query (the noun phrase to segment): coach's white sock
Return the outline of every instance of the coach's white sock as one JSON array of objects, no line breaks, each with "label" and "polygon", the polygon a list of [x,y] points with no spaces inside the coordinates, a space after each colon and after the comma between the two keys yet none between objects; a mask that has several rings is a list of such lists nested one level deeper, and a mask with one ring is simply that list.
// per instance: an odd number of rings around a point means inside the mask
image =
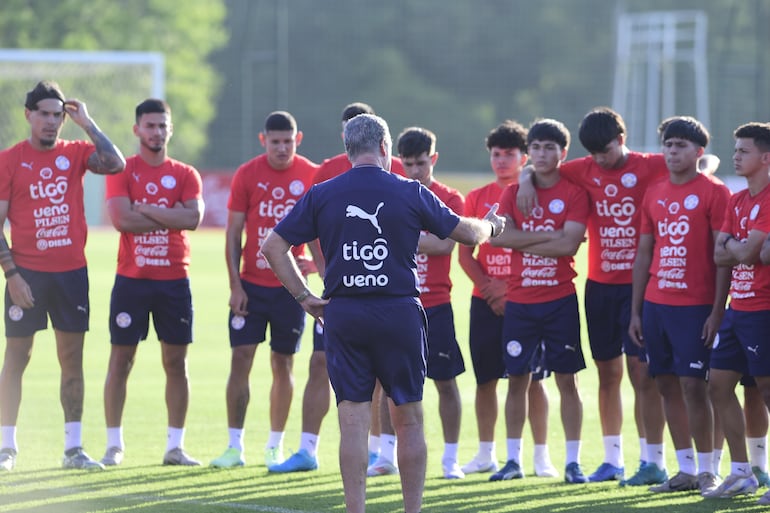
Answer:
[{"label": "coach's white sock", "polygon": [[517,462],[521,467],[522,449],[522,439],[515,439],[509,438],[506,440],[507,446],[507,461],[513,460]]},{"label": "coach's white sock", "polygon": [[123,430],[121,425],[117,427],[109,427],[106,429],[107,439],[107,448],[116,447],[122,450],[125,446],[124,445]]},{"label": "coach's white sock", "polygon": [[305,450],[311,457],[315,457],[317,453],[317,448],[319,437],[319,435],[312,433],[306,432],[302,432],[301,435],[300,446],[300,450]]},{"label": "coach's white sock", "polygon": [[1,448],[10,448],[18,451],[16,436],[16,426],[1,426],[0,431],[2,437],[2,441]]},{"label": "coach's white sock", "polygon": [[82,447],[82,422],[68,422],[64,424],[64,433],[65,437],[64,446],[65,452],[76,447]]},{"label": "coach's white sock", "polygon": [[178,448],[183,448],[184,444],[184,440],[185,428],[175,428],[169,426],[167,429],[167,443],[166,450],[167,452],[173,449]]},{"label": "coach's white sock", "polygon": [[236,449],[243,454],[244,448],[244,428],[228,428],[228,432],[229,440],[228,448],[232,448]]},{"label": "coach's white sock", "polygon": [[757,467],[766,473],[768,464],[767,437],[746,437],[749,455],[749,460],[752,467]]},{"label": "coach's white sock", "polygon": [[624,467],[623,453],[622,448],[622,437],[619,435],[603,436],[603,442],[605,454],[604,462],[608,463],[616,467]]}]

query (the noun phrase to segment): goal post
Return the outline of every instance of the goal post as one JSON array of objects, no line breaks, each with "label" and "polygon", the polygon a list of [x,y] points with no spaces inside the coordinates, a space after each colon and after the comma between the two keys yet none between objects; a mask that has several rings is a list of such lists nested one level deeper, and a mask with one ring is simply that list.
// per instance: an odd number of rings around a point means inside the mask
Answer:
[{"label": "goal post", "polygon": [[[134,153],[136,139],[131,130],[134,120],[134,107],[146,97],[165,98],[165,59],[163,53],[153,52],[54,50],[50,49],[0,49],[0,148],[6,148],[29,136],[29,127],[23,114],[26,93],[42,80],[53,80],[59,83],[66,97],[79,99],[86,103],[89,112],[102,130],[126,155]],[[85,184],[85,203],[87,220],[91,226],[105,223],[104,204],[104,179],[87,172]],[[61,131],[64,139],[88,139],[82,130],[69,120]]]}]

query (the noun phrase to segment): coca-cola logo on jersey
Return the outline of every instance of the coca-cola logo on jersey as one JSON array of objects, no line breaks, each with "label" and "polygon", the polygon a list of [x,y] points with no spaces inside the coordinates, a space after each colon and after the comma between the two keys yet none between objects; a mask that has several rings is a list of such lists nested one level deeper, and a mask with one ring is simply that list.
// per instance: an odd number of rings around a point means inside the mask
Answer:
[{"label": "coca-cola logo on jersey", "polygon": [[65,237],[68,233],[68,226],[64,225],[60,225],[52,228],[43,228],[39,229],[36,233],[36,237],[37,239],[57,237]]}]

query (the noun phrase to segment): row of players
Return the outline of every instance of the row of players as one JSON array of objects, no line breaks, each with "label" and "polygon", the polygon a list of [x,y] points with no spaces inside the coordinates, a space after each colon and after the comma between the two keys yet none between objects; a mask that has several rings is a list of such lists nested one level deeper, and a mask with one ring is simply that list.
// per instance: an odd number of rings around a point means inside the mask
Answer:
[{"label": "row of players", "polygon": [[[683,243],[696,221],[703,224],[698,208],[720,208],[690,190],[691,172],[709,139],[704,127],[689,117],[663,125],[664,156],[632,153],[624,145],[625,129],[619,116],[608,109],[595,109],[581,122],[580,140],[592,156],[564,163],[570,134],[558,121],[538,121],[528,131],[509,121],[491,132],[486,140],[497,181],[469,193],[464,208],[461,195],[434,180],[435,137],[425,129],[407,129],[398,140],[404,175],[420,180],[458,213],[481,217],[508,185],[516,183],[528,157],[535,171],[501,198],[503,210],[513,221],[493,245],[459,248],[460,263],[475,284],[471,315],[471,353],[477,380],[476,410],[480,438],[479,452],[472,462],[460,468],[457,461],[460,409],[455,377],[465,369],[455,340],[449,296],[448,269],[453,244],[426,234],[419,243],[422,299],[431,318],[429,375],[437,384],[445,443],[443,474],[452,479],[470,472],[494,471],[491,479],[521,478],[521,437],[528,401],[533,407],[536,474],[556,475],[545,445],[543,386],[530,380],[533,361],[554,372],[562,400],[567,453],[565,480],[575,482],[621,479],[621,484],[661,485],[663,491],[698,488],[705,494],[718,491],[713,453],[702,432],[693,433],[701,472],[686,462],[694,461],[686,411],[712,418],[710,403],[702,404],[710,352],[648,362],[651,334],[640,351],[641,310],[647,327],[687,326],[687,322],[658,322],[654,316],[682,316],[681,311],[654,313],[661,296],[675,292],[692,299],[691,285],[695,258],[711,254],[704,247],[688,251]],[[190,253],[183,230],[196,228],[203,214],[200,179],[195,170],[166,156],[166,146],[172,132],[171,113],[166,103],[151,99],[137,106],[135,132],[140,141],[139,154],[126,160],[98,129],[81,102],[66,99],[55,84],[41,83],[29,93],[25,106],[32,137],[0,155],[2,219],[11,221],[12,247],[0,240],[0,262],[6,275],[6,355],[0,380],[1,468],[12,469],[16,455],[15,427],[22,379],[35,331],[45,328],[48,313],[54,326],[62,369],[66,467],[97,468],[122,462],[124,446],[121,421],[127,379],[139,340],[146,338],[151,312],[163,350],[169,420],[166,464],[199,464],[182,450],[187,403],[186,348],[192,339],[191,302],[186,274]],[[240,167],[234,179],[228,205],[227,262],[230,284],[232,366],[227,388],[229,447],[212,466],[243,466],[243,429],[249,396],[248,377],[256,349],[271,324],[271,428],[265,461],[273,472],[314,469],[321,420],[329,409],[329,387],[319,329],[304,400],[301,450],[283,462],[282,439],[291,399],[291,370],[305,316],[300,304],[282,288],[258,251],[266,233],[283,215],[277,206],[290,204],[308,188],[350,168],[345,154],[325,161],[320,168],[295,153],[302,137],[289,113],[271,113],[259,138],[267,152]],[[85,224],[82,214],[82,176],[87,168],[98,173],[120,173],[108,178],[107,208],[122,239],[110,316],[112,349],[105,391],[109,446],[100,464],[82,452],[79,423],[82,412],[82,341],[87,322],[87,286],[83,288]],[[606,461],[586,479],[579,464],[582,409],[574,375],[583,368],[571,260],[588,226],[589,262],[586,308],[591,346],[600,377],[599,401]],[[762,282],[753,283],[764,232],[759,199],[746,211],[752,237],[746,238],[746,222],[721,233],[720,217],[709,218],[720,248],[738,255],[721,258],[719,270],[739,265],[730,313],[741,304],[761,305]],[[623,479],[620,389],[624,351],[636,397],[635,408],[643,464],[633,478]],[[746,148],[736,149],[736,171],[757,183],[754,196],[765,189],[770,141],[761,125],[751,124],[735,136]],[[652,183],[685,177],[687,196],[679,200],[657,199],[670,221],[654,224],[641,199]],[[743,374],[761,376],[762,370],[737,368],[732,360],[723,371],[711,364],[712,395],[727,408],[741,407],[731,390]],[[497,415],[496,382],[507,375],[510,384],[506,408],[508,458],[498,472],[493,433]],[[373,439],[370,475],[395,472],[394,437],[385,420],[379,448]],[[742,425],[725,427],[734,463],[726,483],[738,475],[743,492],[751,488],[751,476],[741,474]],[[663,463],[663,407],[678,418],[668,418],[681,470],[669,481]],[[721,281],[702,331],[709,347],[724,310],[726,288]],[[58,140],[65,112],[89,134],[94,144]],[[766,411],[755,393],[751,441],[759,447],[766,431]],[[36,215],[52,205],[67,205],[71,212],[64,229],[40,233],[40,222],[59,225],[61,217]],[[632,265],[638,249],[651,257],[632,288]],[[322,256],[306,260],[297,247],[297,259],[304,272],[323,271]],[[527,306],[513,318],[535,317],[529,324],[506,322],[511,303]],[[359,103],[346,108],[342,120],[372,109]],[[662,332],[656,339],[665,346],[682,335]],[[763,480],[766,455],[751,460]],[[688,423],[708,431],[713,422],[699,417]],[[755,340],[737,336],[749,357]],[[61,197],[40,193],[49,180]],[[643,295],[652,268],[650,298]],[[655,236],[672,238],[658,249]],[[518,189],[522,211],[512,205]],[[689,318],[696,322],[704,303]]]}]

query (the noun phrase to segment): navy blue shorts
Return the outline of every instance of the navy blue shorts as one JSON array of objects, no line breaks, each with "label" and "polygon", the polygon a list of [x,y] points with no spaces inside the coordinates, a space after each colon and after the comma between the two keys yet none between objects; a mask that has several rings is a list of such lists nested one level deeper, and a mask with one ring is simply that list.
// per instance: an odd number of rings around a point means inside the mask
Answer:
[{"label": "navy blue shorts", "polygon": [[503,316],[496,315],[485,300],[475,296],[471,298],[469,324],[469,339],[470,353],[477,385],[481,385],[488,382],[506,377],[505,364],[503,358],[502,342]]},{"label": "navy blue shorts", "polygon": [[504,359],[508,375],[521,375],[531,371],[536,364],[537,351],[541,344],[545,347],[545,368],[556,373],[575,373],[586,368],[581,346],[579,313],[577,297],[574,293],[563,298],[549,302],[534,304],[526,304],[507,302],[504,317],[503,338]]},{"label": "navy blue shorts", "polygon": [[737,372],[750,376],[770,376],[770,345],[767,341],[770,330],[770,311],[766,310],[758,311],[738,311],[728,308],[723,319],[711,356],[711,367],[716,369],[729,370]]},{"label": "navy blue shorts", "polygon": [[398,405],[422,400],[426,373],[427,337],[427,322],[424,310],[417,299],[412,297],[373,298],[351,297],[334,297],[324,308],[324,324],[327,364],[330,380],[335,392],[337,403],[345,400],[360,403],[371,401],[376,379],[380,381],[386,394]]},{"label": "navy blue shorts", "polygon": [[643,349],[633,343],[628,332],[630,321],[632,290],[632,284],[604,284],[587,279],[585,287],[585,295],[584,302],[588,336],[593,359],[600,361],[608,361],[616,358],[624,353],[630,357],[639,357],[644,360]]},{"label": "navy blue shorts", "polygon": [[113,286],[110,305],[109,326],[112,345],[135,345],[148,337],[150,313],[152,315],[153,325],[159,341],[170,344],[179,345],[191,344],[192,340],[193,310],[189,279],[163,280],[138,279],[117,275]]},{"label": "navy blue shorts", "polygon": [[28,337],[41,330],[46,330],[49,316],[52,326],[59,331],[82,333],[88,331],[90,310],[89,299],[89,284],[87,268],[85,267],[76,270],[63,272],[47,272],[33,271],[18,267],[20,274],[30,287],[35,303],[31,309],[24,309],[13,304],[6,284],[5,297],[5,332],[7,337]]},{"label": "navy blue shorts", "polygon": [[653,377],[664,374],[672,374],[677,376],[707,379],[710,366],[711,349],[705,346],[701,337],[704,324],[711,312],[713,305],[676,306],[657,304],[645,300],[642,309],[642,332],[649,362],[649,374]]},{"label": "navy blue shorts", "polygon": [[533,358],[531,370],[532,374],[531,378],[534,381],[539,381],[547,379],[550,376],[551,372],[547,367],[545,344],[542,341]]},{"label": "navy blue shorts", "polygon": [[325,351],[324,334],[323,326],[317,321],[319,320],[314,320],[313,331],[313,351]]},{"label": "navy blue shorts", "polygon": [[240,280],[248,297],[247,310],[250,313],[246,316],[234,315],[231,310],[229,314],[229,337],[231,347],[261,343],[266,339],[267,325],[270,324],[270,348],[279,354],[292,355],[299,351],[301,336],[304,329],[306,315],[301,306],[284,287],[262,287]]},{"label": "navy blue shorts", "polygon": [[451,303],[448,303],[425,309],[428,325],[428,343],[427,376],[434,380],[451,380],[465,371],[464,359],[456,339],[453,314]]}]

